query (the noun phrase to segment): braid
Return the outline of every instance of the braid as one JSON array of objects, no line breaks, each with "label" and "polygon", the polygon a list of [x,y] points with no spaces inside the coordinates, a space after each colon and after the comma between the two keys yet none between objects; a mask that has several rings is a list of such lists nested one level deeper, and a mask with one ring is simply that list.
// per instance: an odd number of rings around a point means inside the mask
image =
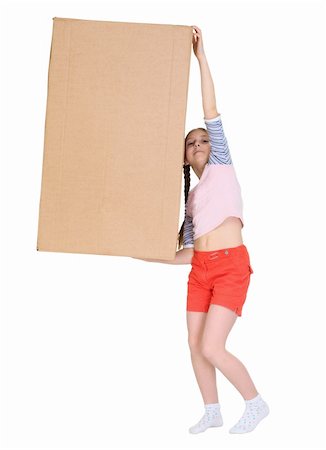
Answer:
[{"label": "braid", "polygon": [[[190,166],[189,164],[185,165],[184,163],[183,167],[184,175],[184,188],[185,206],[187,201],[190,188]],[[185,219],[184,219],[178,235],[178,244],[177,251],[181,249],[183,245],[183,241],[184,229]],[[186,207],[185,209],[185,217],[186,215]]]}]

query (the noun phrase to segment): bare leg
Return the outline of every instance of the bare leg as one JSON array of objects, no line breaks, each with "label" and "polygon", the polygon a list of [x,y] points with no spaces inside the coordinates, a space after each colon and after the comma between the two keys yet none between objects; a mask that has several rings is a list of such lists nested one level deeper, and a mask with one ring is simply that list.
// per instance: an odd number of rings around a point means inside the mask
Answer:
[{"label": "bare leg", "polygon": [[[241,361],[225,349],[225,343],[230,331],[238,316],[232,310],[220,305],[211,304],[208,312],[206,316],[205,326],[202,335],[202,345],[201,350],[204,356],[212,365],[220,370],[223,374],[235,387],[240,393],[245,400],[250,400],[259,394],[246,368]],[[211,384],[212,382],[207,373],[206,378]],[[202,378],[202,383],[205,383],[205,372]]]},{"label": "bare leg", "polygon": [[201,341],[206,319],[207,313],[203,312],[197,312],[187,311],[188,342],[190,348],[192,365],[195,373],[196,378],[203,400],[205,404],[218,402],[218,396],[216,382],[216,370],[214,365],[205,358],[201,351]]}]

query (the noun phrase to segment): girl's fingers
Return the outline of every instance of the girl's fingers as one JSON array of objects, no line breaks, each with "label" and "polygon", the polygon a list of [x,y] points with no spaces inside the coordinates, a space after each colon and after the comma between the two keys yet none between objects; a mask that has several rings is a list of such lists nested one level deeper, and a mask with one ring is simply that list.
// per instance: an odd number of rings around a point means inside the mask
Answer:
[{"label": "girl's fingers", "polygon": [[196,26],[192,26],[193,28],[193,35],[196,42],[197,42],[198,39],[201,39],[201,33],[200,29]]}]

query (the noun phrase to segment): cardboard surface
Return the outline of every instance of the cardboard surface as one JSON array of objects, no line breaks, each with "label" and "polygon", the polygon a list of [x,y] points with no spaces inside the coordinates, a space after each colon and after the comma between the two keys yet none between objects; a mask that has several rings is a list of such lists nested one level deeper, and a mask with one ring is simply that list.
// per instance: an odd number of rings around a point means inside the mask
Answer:
[{"label": "cardboard surface", "polygon": [[54,17],[49,66],[42,177],[37,244],[37,250],[42,251],[132,256],[148,258],[171,259],[175,256],[182,188],[182,169],[184,154],[185,120],[192,44],[192,26],[101,21],[59,18]]}]

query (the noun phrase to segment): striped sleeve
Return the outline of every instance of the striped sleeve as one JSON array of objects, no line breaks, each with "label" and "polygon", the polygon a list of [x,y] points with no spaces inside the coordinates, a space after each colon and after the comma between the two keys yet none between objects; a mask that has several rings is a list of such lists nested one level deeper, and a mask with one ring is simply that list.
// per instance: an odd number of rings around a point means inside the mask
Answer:
[{"label": "striped sleeve", "polygon": [[232,161],[229,149],[227,140],[225,136],[221,119],[220,113],[216,118],[210,119],[204,119],[209,137],[211,146],[211,150],[208,162],[208,164],[220,164],[225,165],[232,164]]},{"label": "striped sleeve", "polygon": [[183,239],[183,247],[186,248],[190,248],[194,247],[193,232],[193,230],[192,217],[186,214],[184,226]]}]

